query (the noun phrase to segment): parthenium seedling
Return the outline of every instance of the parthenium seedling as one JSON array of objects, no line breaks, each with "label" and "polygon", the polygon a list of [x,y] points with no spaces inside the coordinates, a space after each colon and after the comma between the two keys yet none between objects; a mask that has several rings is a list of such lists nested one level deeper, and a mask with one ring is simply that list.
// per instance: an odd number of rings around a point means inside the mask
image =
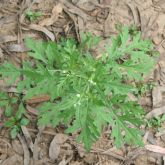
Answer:
[{"label": "parthenium seedling", "polygon": [[17,83],[17,88],[18,92],[25,90],[27,91],[23,98],[22,102],[26,105],[26,100],[34,96],[49,95],[50,97],[50,101],[44,103],[39,107],[38,124],[41,125],[51,125],[55,127],[61,123],[63,123],[67,126],[66,133],[70,133],[77,132],[78,136],[78,142],[82,141],[87,149],[89,150],[91,146],[99,137],[102,132],[102,128],[108,124],[110,125],[112,129],[111,138],[115,138],[115,144],[118,148],[124,143],[133,143],[136,145],[143,145],[139,128],[142,123],[142,119],[144,112],[142,108],[135,102],[129,100],[128,95],[130,93],[136,92],[138,90],[134,84],[143,80],[145,75],[149,73],[153,67],[155,62],[152,51],[153,49],[151,42],[148,40],[142,40],[141,37],[140,32],[137,32],[132,35],[127,27],[123,27],[117,36],[112,38],[112,44],[106,46],[106,50],[99,59],[95,59],[92,55],[90,50],[93,46],[98,44],[99,39],[91,34],[82,35],[82,42],[79,44],[73,39],[62,40],[60,43],[35,41],[31,39],[26,39],[26,46],[32,50],[28,53],[33,59],[24,61],[22,68],[17,68],[12,64],[7,62],[0,66],[0,73],[2,79],[11,84],[15,83],[19,76],[23,75],[25,78]]},{"label": "parthenium seedling", "polygon": [[40,17],[42,16],[42,12],[38,11],[36,12],[31,10],[27,10],[29,11],[26,11],[25,15],[27,19],[28,18],[31,22],[36,20]]}]

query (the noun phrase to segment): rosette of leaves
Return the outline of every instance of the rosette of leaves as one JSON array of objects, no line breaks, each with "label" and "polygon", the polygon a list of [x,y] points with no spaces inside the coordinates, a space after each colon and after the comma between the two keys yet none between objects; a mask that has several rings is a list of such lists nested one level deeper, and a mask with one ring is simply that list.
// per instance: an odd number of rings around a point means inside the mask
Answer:
[{"label": "rosette of leaves", "polygon": [[82,41],[79,45],[74,39],[63,39],[60,43],[50,42],[36,41],[32,39],[26,39],[26,45],[31,51],[29,52],[30,60],[24,60],[22,68],[18,68],[10,63],[5,63],[0,66],[0,72],[2,80],[6,78],[10,79],[10,84],[15,82],[15,81],[19,76],[23,75],[24,79],[16,84],[19,92],[25,90],[27,91],[23,98],[25,104],[26,100],[34,96],[49,95],[50,97],[50,101],[44,103],[39,107],[38,124],[41,125],[50,125],[54,128],[61,123],[63,123],[67,126],[66,133],[70,133],[77,132],[78,136],[77,140],[84,143],[86,149],[89,150],[91,146],[101,135],[103,127],[110,124],[112,130],[111,137],[115,139],[115,144],[118,148],[124,143],[139,145],[143,145],[139,129],[143,121],[144,112],[140,105],[133,101],[129,101],[128,94],[137,91],[136,82],[141,82],[144,78],[152,69],[156,61],[153,55],[153,47],[151,41],[147,40],[142,40],[140,32],[137,32],[132,35],[128,27],[123,27],[117,36],[112,37],[112,45],[107,45],[105,51],[99,59],[94,58],[90,50],[94,46],[98,44],[100,39],[89,33],[82,35]]}]

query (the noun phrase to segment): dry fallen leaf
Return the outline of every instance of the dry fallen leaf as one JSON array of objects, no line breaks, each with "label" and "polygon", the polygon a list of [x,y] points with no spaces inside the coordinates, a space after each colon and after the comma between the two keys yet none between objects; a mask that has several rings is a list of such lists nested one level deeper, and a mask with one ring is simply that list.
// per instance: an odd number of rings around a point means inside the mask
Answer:
[{"label": "dry fallen leaf", "polygon": [[12,45],[8,45],[7,48],[10,52],[25,52],[30,50],[23,44],[10,44]]},{"label": "dry fallen leaf", "polygon": [[32,98],[27,100],[26,103],[28,104],[41,103],[39,102],[49,101],[50,100],[50,96],[48,95],[44,95],[42,96],[38,96],[32,97]]},{"label": "dry fallen leaf", "polygon": [[58,157],[60,153],[60,145],[55,143],[51,143],[50,147],[49,148],[49,156],[52,161],[55,161]]},{"label": "dry fallen leaf", "polygon": [[153,145],[145,145],[145,148],[150,151],[162,154],[165,154],[165,148],[159,146]]},{"label": "dry fallen leaf", "polygon": [[37,163],[39,160],[39,153],[40,149],[39,144],[41,141],[41,135],[44,130],[44,127],[40,127],[39,125],[38,130],[39,130],[34,142],[33,156],[33,160],[34,164],[38,164]]},{"label": "dry fallen leaf", "polygon": [[132,13],[133,18],[134,20],[134,24],[137,26],[139,26],[140,22],[138,21],[140,21],[139,18],[138,10],[135,5],[134,3],[127,3],[127,4],[129,8]]},{"label": "dry fallen leaf", "polygon": [[66,165],[67,163],[65,159],[64,159],[58,164],[61,165]]},{"label": "dry fallen leaf", "polygon": [[98,0],[91,0],[93,1],[85,0],[79,0],[75,1],[75,0],[74,1],[72,0],[72,4],[73,3],[78,7],[81,9],[85,10],[86,11],[91,11],[95,9],[97,5],[98,6],[99,5],[98,2]]},{"label": "dry fallen leaf", "polygon": [[165,92],[165,88],[160,86],[157,86],[153,88],[152,93],[152,97],[153,107],[156,108],[160,107],[161,106],[163,101],[162,98],[162,93]]},{"label": "dry fallen leaf", "polygon": [[82,162],[75,161],[70,163],[73,165],[82,165]]},{"label": "dry fallen leaf", "polygon": [[[23,148],[24,158],[23,163],[24,161],[24,165],[29,165],[30,159],[30,152],[29,152],[27,144],[24,138],[18,134],[19,135],[17,135],[19,140],[20,140],[21,143]],[[10,165],[11,165],[11,164],[10,163]]]},{"label": "dry fallen leaf", "polygon": [[71,3],[67,0],[60,0],[60,2],[64,5],[64,9],[68,11],[73,14],[74,14],[80,17],[85,21],[87,20],[91,20],[92,19],[93,21],[93,18],[91,17],[82,10]]},{"label": "dry fallen leaf", "polygon": [[97,160],[97,154],[90,153],[86,153],[88,154],[85,154],[84,161],[88,164],[96,164]]},{"label": "dry fallen leaf", "polygon": [[32,139],[28,130],[25,126],[21,126],[21,129],[23,133],[26,140],[28,146],[31,150],[33,153],[34,145],[32,141]]},{"label": "dry fallen leaf", "polygon": [[13,139],[15,140],[12,140],[12,147],[16,153],[20,154],[18,155],[23,155],[23,150],[22,146],[18,140],[17,139]]},{"label": "dry fallen leaf", "polygon": [[26,105],[26,110],[32,114],[37,116],[38,114],[38,110],[28,105]]},{"label": "dry fallen leaf", "polygon": [[6,160],[1,163],[1,165],[15,165],[19,162],[19,158],[20,159],[18,155],[17,156],[16,154],[12,156],[6,159]]},{"label": "dry fallen leaf", "polygon": [[[0,44],[3,43],[14,41],[16,41],[18,38],[18,36],[14,35],[1,35],[0,38]],[[32,38],[37,37],[37,34],[31,33],[25,33],[27,34],[23,34],[22,37],[23,39],[27,37],[27,36]]]},{"label": "dry fallen leaf", "polygon": [[104,5],[110,5],[111,4],[111,0],[100,0],[100,3]]},{"label": "dry fallen leaf", "polygon": [[111,14],[110,12],[106,19],[104,23],[104,32],[103,30],[104,34],[104,37],[109,37],[110,34],[115,32],[116,31],[115,28],[115,18],[113,13]]},{"label": "dry fallen leaf", "polygon": [[161,106],[163,107],[153,109],[153,110],[149,112],[146,116],[147,119],[151,119],[151,118],[159,116],[165,113],[165,106]]},{"label": "dry fallen leaf", "polygon": [[0,47],[0,61],[4,56],[2,49]]},{"label": "dry fallen leaf", "polygon": [[60,146],[69,138],[64,134],[57,134],[52,141],[49,148],[49,156],[52,161],[55,161],[58,157],[60,153]]},{"label": "dry fallen leaf", "polygon": [[58,20],[60,12],[61,13],[63,9],[63,8],[61,4],[60,3],[55,6],[54,7],[52,11],[52,14],[50,18],[47,18],[39,22],[39,25],[44,26],[50,26],[51,25]]},{"label": "dry fallen leaf", "polygon": [[30,29],[43,32],[45,34],[53,41],[55,40],[55,38],[54,34],[44,27],[41,26],[36,24],[30,24],[29,27]]}]

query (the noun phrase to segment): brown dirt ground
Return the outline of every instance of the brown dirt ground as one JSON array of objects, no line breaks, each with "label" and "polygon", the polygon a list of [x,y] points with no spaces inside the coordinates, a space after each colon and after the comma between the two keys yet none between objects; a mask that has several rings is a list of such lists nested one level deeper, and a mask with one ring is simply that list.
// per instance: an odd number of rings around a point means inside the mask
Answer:
[{"label": "brown dirt ground", "polygon": [[[112,34],[116,34],[115,25],[119,23],[130,25],[134,24],[141,29],[142,37],[152,39],[155,45],[155,49],[159,51],[161,55],[153,73],[150,78],[155,80],[157,84],[153,91],[140,100],[140,103],[149,110],[148,119],[165,113],[165,0],[58,0],[0,0],[0,61],[3,62],[5,58],[19,66],[26,56],[27,49],[25,48],[23,39],[26,37],[41,38],[45,40],[51,40],[56,41],[62,36],[68,37],[72,36],[80,40],[80,32],[86,32],[90,31],[96,35],[104,38],[96,52],[98,56],[102,47],[108,40]],[[134,165],[158,165],[165,164],[165,125],[163,122],[160,130],[149,129],[145,130],[145,135],[143,139],[145,143],[145,148],[136,148],[128,146],[124,146],[120,149],[116,149],[113,145],[113,141],[108,139],[108,128],[105,132],[93,147],[90,153],[86,153],[80,144],[75,144],[75,137],[70,138],[63,134],[64,130],[62,126],[55,129],[49,128],[38,128],[35,124],[36,116],[35,112],[31,107],[27,107],[28,116],[33,123],[27,127],[22,127],[22,132],[17,139],[13,140],[9,137],[9,130],[3,127],[3,123],[0,123],[0,165],[64,165],[68,164],[73,165]],[[31,22],[25,18],[25,12],[30,9],[36,11],[41,11],[44,15],[35,21]],[[50,159],[51,155],[48,154],[51,149],[51,154],[56,155],[56,159],[54,161]],[[0,121],[3,117],[3,110],[0,108]],[[0,82],[0,91],[4,86],[3,82]]]}]

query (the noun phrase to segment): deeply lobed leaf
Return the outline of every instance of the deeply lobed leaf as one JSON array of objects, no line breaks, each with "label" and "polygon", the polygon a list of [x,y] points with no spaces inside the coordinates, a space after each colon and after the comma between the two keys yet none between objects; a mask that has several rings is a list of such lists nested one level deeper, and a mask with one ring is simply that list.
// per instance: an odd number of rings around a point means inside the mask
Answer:
[{"label": "deeply lobed leaf", "polygon": [[[27,93],[22,100],[26,100],[34,96],[47,94],[51,97],[50,101],[42,104],[39,111],[38,122],[39,125],[47,125],[51,124],[54,128],[60,123],[65,123],[67,126],[72,125],[65,131],[68,133],[78,132],[79,135],[78,140],[83,142],[87,150],[89,150],[93,142],[95,142],[99,137],[102,131],[103,126],[110,124],[112,128],[112,132],[111,136],[115,139],[116,146],[119,147],[124,143],[133,143],[137,145],[142,145],[141,136],[138,129],[142,121],[141,119],[144,112],[141,107],[137,105],[137,103],[129,101],[128,94],[137,90],[135,85],[130,82],[143,80],[144,76],[150,71],[155,63],[151,53],[152,45],[148,40],[142,40],[138,31],[133,37],[126,26],[124,27],[117,37],[112,38],[112,44],[109,48],[107,44],[106,56],[104,56],[100,59],[95,59],[90,52],[90,48],[94,45],[98,43],[98,38],[96,38],[90,34],[83,36],[82,44],[77,44],[73,39],[63,40],[59,43],[35,41],[31,39],[26,39],[26,45],[32,50],[29,54],[32,58],[32,62],[26,60],[23,64],[23,69],[19,69],[10,64],[4,65],[0,67],[0,73],[3,78],[9,77],[14,83],[15,78],[22,74],[26,78],[22,81],[18,82],[18,91],[26,89]],[[13,72],[12,76],[8,72]],[[24,111],[19,112],[24,113]]]}]

